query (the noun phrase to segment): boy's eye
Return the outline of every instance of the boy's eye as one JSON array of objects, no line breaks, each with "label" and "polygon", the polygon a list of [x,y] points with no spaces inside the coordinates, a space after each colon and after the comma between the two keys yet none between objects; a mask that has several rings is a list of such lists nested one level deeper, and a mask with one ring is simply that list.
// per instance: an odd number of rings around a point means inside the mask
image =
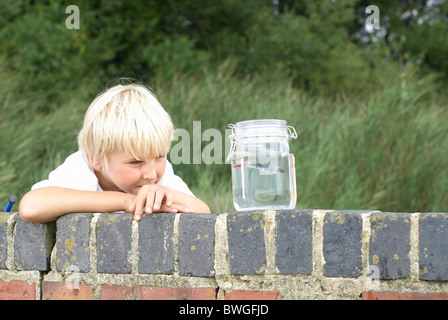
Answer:
[{"label": "boy's eye", "polygon": [[159,156],[155,159],[161,159],[165,157],[166,155],[167,154],[163,154]]},{"label": "boy's eye", "polygon": [[143,162],[139,160],[135,160],[128,163],[131,163],[129,164],[137,165],[142,163]]}]

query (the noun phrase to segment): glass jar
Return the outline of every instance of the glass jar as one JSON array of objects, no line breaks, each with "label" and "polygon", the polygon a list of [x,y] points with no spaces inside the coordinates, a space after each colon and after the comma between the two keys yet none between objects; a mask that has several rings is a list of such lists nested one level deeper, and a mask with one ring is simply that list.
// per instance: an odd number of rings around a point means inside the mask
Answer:
[{"label": "glass jar", "polygon": [[235,209],[238,211],[268,209],[276,210],[281,209],[294,209],[297,200],[296,187],[295,160],[294,155],[290,153],[289,140],[298,138],[294,127],[287,126],[286,121],[274,119],[261,119],[259,120],[248,120],[229,125],[233,133],[229,136],[231,147],[226,161],[231,163],[232,177],[232,187]]}]

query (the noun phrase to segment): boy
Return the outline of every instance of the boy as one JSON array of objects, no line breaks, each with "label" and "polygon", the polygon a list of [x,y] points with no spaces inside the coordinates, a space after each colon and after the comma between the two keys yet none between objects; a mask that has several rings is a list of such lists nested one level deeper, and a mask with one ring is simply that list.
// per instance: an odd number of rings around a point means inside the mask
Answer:
[{"label": "boy", "polygon": [[115,85],[96,97],[86,112],[83,127],[78,136],[79,151],[69,156],[62,165],[49,174],[49,178],[34,185],[30,191],[20,201],[19,209],[20,217],[25,221],[42,223],[54,220],[65,214],[73,212],[108,212],[119,211],[134,212],[134,219],[139,221],[143,213],[162,212],[177,212],[190,213],[195,212],[210,213],[208,206],[193,195],[186,184],[174,173],[171,165],[166,159],[171,143],[174,127],[170,117],[147,88],[138,84]]}]

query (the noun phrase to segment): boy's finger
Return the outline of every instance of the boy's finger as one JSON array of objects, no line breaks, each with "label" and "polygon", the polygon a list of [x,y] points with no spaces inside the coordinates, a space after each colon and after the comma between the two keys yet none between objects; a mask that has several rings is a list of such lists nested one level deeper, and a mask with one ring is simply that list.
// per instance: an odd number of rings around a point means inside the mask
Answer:
[{"label": "boy's finger", "polygon": [[156,194],[155,195],[154,204],[153,206],[154,210],[159,210],[161,206],[163,198],[165,197],[165,193],[161,190],[157,190]]},{"label": "boy's finger", "polygon": [[178,213],[179,211],[178,209],[173,207],[169,207],[164,204],[163,204],[160,211],[163,212],[174,213]]},{"label": "boy's finger", "polygon": [[154,191],[149,191],[146,196],[146,212],[147,214],[151,214],[153,212],[152,209],[154,202],[154,198],[155,196]]},{"label": "boy's finger", "polygon": [[135,201],[127,208],[126,212],[133,212],[135,211],[136,203]]},{"label": "boy's finger", "polygon": [[172,208],[174,208],[178,210],[178,212],[183,213],[194,213],[194,210],[191,208],[186,207],[182,205],[173,205]]},{"label": "boy's finger", "polygon": [[138,213],[134,213],[134,220],[139,221],[141,220],[142,215]]},{"label": "boy's finger", "polygon": [[136,208],[134,212],[134,218],[136,221],[140,221],[142,216],[142,209],[140,205],[140,209],[137,205]]},{"label": "boy's finger", "polygon": [[173,194],[171,192],[167,192],[166,195],[166,206],[171,206],[173,203]]},{"label": "boy's finger", "polygon": [[140,218],[142,214],[144,209],[145,201],[146,199],[142,196],[137,195],[137,197],[135,201],[135,215],[140,216]]}]

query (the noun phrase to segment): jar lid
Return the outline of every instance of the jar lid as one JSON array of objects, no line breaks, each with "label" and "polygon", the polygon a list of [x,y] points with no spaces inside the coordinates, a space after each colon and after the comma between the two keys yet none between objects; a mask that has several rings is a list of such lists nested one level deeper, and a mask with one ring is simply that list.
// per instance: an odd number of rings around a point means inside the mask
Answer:
[{"label": "jar lid", "polygon": [[229,124],[228,127],[232,129],[232,133],[229,137],[231,144],[231,148],[226,161],[228,162],[231,158],[239,141],[240,138],[270,137],[275,137],[286,138],[289,140],[297,138],[296,130],[291,126],[287,126],[286,120],[272,119],[259,119],[255,120],[247,120],[238,122],[235,124]]},{"label": "jar lid", "polygon": [[292,126],[287,126],[287,122],[285,120],[273,119],[258,119],[256,120],[247,120],[238,122],[235,124],[229,124],[229,127],[232,128],[232,136],[241,138],[256,137],[264,137],[268,136],[275,137],[284,137],[290,139],[297,139],[297,134],[295,130]]}]

